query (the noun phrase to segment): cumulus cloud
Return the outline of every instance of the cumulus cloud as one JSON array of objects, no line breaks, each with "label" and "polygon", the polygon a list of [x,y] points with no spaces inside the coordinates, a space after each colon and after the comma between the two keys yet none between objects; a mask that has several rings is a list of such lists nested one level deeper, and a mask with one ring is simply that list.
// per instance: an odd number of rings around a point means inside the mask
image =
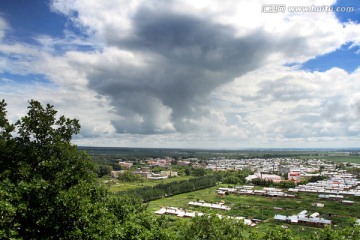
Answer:
[{"label": "cumulus cloud", "polygon": [[[334,68],[325,72],[309,72],[289,67],[265,67],[240,77],[229,84],[222,87],[213,94],[218,97],[223,96],[228,104],[222,107],[226,112],[237,111],[243,115],[242,121],[254,122],[252,130],[266,142],[295,139],[301,142],[311,141],[317,147],[322,142],[337,141],[341,138],[345,143],[355,137],[359,138],[359,94],[360,90],[355,80],[359,77],[359,69],[351,74],[340,69]],[[242,102],[241,108],[228,103]]]},{"label": "cumulus cloud", "polygon": [[0,16],[0,41],[1,41],[5,34],[5,32],[8,28],[8,25],[4,19]]},{"label": "cumulus cloud", "polygon": [[[356,136],[360,126],[357,122],[360,112],[360,95],[354,79],[359,76],[359,69],[351,74],[341,69],[334,68],[326,72],[306,72],[298,68],[305,61],[336,50],[346,43],[359,44],[358,33],[360,29],[358,23],[340,23],[334,13],[297,13],[267,14],[261,13],[262,1],[150,1],[129,1],[121,0],[106,2],[91,0],[52,0],[50,10],[65,15],[79,29],[80,36],[65,29],[65,39],[55,39],[49,36],[35,36],[39,44],[36,48],[23,43],[0,44],[0,52],[6,56],[0,56],[0,69],[23,75],[30,74],[40,74],[51,83],[45,91],[38,91],[45,101],[57,92],[61,93],[51,101],[80,119],[83,124],[83,133],[77,141],[88,143],[105,137],[121,144],[142,144],[147,141],[160,145],[166,142],[170,146],[202,146],[207,145],[225,147],[260,145],[265,146],[292,141],[315,142]],[[332,5],[334,0],[317,1],[317,5]],[[313,5],[312,0],[296,2],[296,5]],[[0,18],[0,38],[5,35],[1,30],[6,29]],[[119,136],[127,138],[122,140],[116,140]],[[285,67],[294,63],[296,67]],[[35,96],[28,92],[25,96]]]},{"label": "cumulus cloud", "polygon": [[[220,3],[181,1],[116,1],[106,4],[100,4],[93,1],[52,1],[53,10],[65,14],[76,24],[90,35],[95,36],[104,46],[103,51],[88,54],[77,61],[70,56],[70,60],[83,69],[90,88],[102,95],[107,96],[119,117],[113,123],[118,132],[151,134],[161,132],[188,132],[201,129],[202,118],[209,115],[209,94],[217,88],[248,72],[267,64],[276,62],[283,63],[300,62],[335,49],[344,43],[346,27],[339,23],[334,14],[320,15],[261,14],[261,3],[250,3],[246,1],[227,1]],[[296,92],[299,99],[307,96],[295,85],[284,87],[281,82],[265,82],[262,89],[264,95],[270,88],[275,98],[293,97]],[[248,14],[256,11],[260,14]],[[333,2],[323,1],[329,4]]]}]

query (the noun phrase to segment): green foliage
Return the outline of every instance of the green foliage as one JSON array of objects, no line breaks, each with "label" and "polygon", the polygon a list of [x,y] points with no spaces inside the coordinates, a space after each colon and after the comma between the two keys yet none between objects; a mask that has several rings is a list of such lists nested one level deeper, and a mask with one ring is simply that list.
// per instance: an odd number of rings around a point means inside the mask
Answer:
[{"label": "green foliage", "polygon": [[146,186],[141,188],[126,190],[128,191],[122,191],[121,194],[129,195],[132,196],[136,196],[140,198],[145,202],[165,197],[193,191],[210,187],[215,186],[217,181],[216,176],[211,175],[209,176],[205,176],[196,178],[192,178],[188,180],[177,181],[173,181],[169,183],[162,184],[158,184],[152,187],[150,186]]},{"label": "green foliage", "polygon": [[293,181],[280,181],[282,182],[278,183],[278,186],[281,188],[292,188],[296,187],[296,183]]},{"label": "green foliage", "polygon": [[216,172],[215,174],[217,177],[219,182],[220,181],[226,184],[243,184],[246,182],[245,178],[253,173],[252,172],[252,171],[248,169],[243,169],[245,170],[237,171],[236,170],[226,171]]},{"label": "green foliage", "polygon": [[[17,206],[13,203],[18,201],[19,195],[15,192],[10,191],[7,189],[14,189],[14,185],[7,180],[0,182],[0,217],[1,215],[0,222],[0,239],[7,239],[16,238],[18,234],[16,230],[19,225],[17,221],[16,222]],[[24,206],[19,206],[20,209]]]},{"label": "green foliage", "polygon": [[271,180],[269,180],[257,178],[256,179],[252,179],[251,182],[253,184],[258,186],[262,186],[267,187],[274,186],[274,182]]},{"label": "green foliage", "polygon": [[191,172],[190,168],[188,166],[185,170],[185,172],[186,176],[190,176]]},{"label": "green foliage", "polygon": [[351,173],[357,177],[355,178],[360,178],[360,168],[354,168],[356,167],[350,169],[350,173]]},{"label": "green foliage", "polygon": [[324,229],[319,232],[317,232],[311,236],[310,240],[356,240],[360,239],[360,228],[357,224],[352,227],[348,227],[340,229],[332,229],[332,228],[328,226]]},{"label": "green foliage", "polygon": [[50,104],[43,107],[38,101],[30,101],[28,114],[11,126],[6,118],[6,105],[5,101],[0,102],[0,194],[0,239],[127,239],[137,229],[147,229],[141,232],[151,237],[147,239],[154,239],[164,233],[160,228],[153,228],[159,232],[154,232],[149,226],[160,226],[157,220],[151,216],[140,217],[141,221],[137,223],[134,228],[124,229],[124,225],[133,224],[133,220],[139,215],[144,214],[144,208],[132,198],[112,195],[103,187],[98,184],[94,173],[95,167],[88,155],[77,150],[77,147],[70,143],[73,134],[77,134],[81,127],[76,119],[68,119],[63,116],[56,118],[56,112]]},{"label": "green foliage", "polygon": [[109,165],[105,165],[101,164],[103,165],[98,165],[97,169],[98,177],[100,177],[100,178],[104,176],[112,174],[111,173],[112,170],[113,172],[113,167]]},{"label": "green foliage", "polygon": [[3,140],[9,140],[14,129],[14,125],[10,124],[6,117],[6,112],[7,114],[6,107],[7,105],[4,99],[0,103],[0,139]]},{"label": "green foliage", "polygon": [[248,239],[243,236],[245,226],[242,221],[235,220],[231,219],[221,219],[215,215],[209,216],[200,216],[193,218],[190,224],[184,226],[184,230],[183,230],[181,239],[188,240],[215,240]]},{"label": "green foliage", "polygon": [[295,239],[293,236],[292,232],[290,230],[279,227],[277,227],[273,229],[268,229],[263,236],[258,237],[257,239],[262,240],[291,240]]},{"label": "green foliage", "polygon": [[327,179],[326,178],[326,176],[313,176],[308,179],[306,180],[309,182],[315,182],[323,180]]},{"label": "green foliage", "polygon": [[98,186],[95,184],[89,184],[85,182],[80,182],[80,183],[72,187],[68,190],[60,191],[56,199],[56,209],[54,209],[52,218],[44,222],[45,224],[49,224],[49,220],[56,220],[51,225],[56,227],[52,235],[59,239],[107,239],[121,236],[120,235],[120,224],[115,214],[108,209],[109,201],[109,197],[106,189]]},{"label": "green foliage", "polygon": [[203,168],[193,168],[192,170],[192,174],[195,176],[199,177],[201,176],[205,176],[206,174],[206,170]]},{"label": "green foliage", "polygon": [[133,174],[130,170],[126,170],[120,174],[118,178],[120,180],[118,181],[127,182],[143,182],[144,180],[141,176],[137,174]]},{"label": "green foliage", "polygon": [[0,163],[2,167],[0,171],[0,179],[4,179],[8,178],[11,182],[26,181],[30,181],[37,178],[42,178],[52,183],[58,188],[70,187],[81,179],[87,180],[93,179],[93,174],[94,166],[86,154],[77,151],[75,146],[70,145],[71,135],[78,133],[80,127],[77,120],[73,120],[67,119],[63,116],[56,120],[56,112],[50,104],[44,109],[39,102],[31,100],[28,115],[16,122],[17,137],[9,137],[1,141],[1,155]]},{"label": "green foliage", "polygon": [[286,180],[288,181],[282,181],[278,183],[271,181],[273,180],[269,180],[257,178],[252,180],[251,179],[251,183],[258,186],[268,187],[272,187],[289,188],[294,188],[296,185],[296,183],[292,181]]}]

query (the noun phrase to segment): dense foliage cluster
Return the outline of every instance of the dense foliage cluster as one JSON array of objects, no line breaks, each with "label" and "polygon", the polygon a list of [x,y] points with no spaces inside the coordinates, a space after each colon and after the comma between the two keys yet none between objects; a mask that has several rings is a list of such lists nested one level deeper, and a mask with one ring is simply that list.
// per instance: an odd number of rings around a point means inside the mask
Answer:
[{"label": "dense foliage cluster", "polygon": [[221,171],[215,173],[215,174],[217,177],[218,181],[219,181],[226,184],[244,184],[246,183],[246,179],[245,178],[253,173],[250,169],[244,169],[240,171],[235,170]]},{"label": "dense foliage cluster", "polygon": [[179,181],[174,181],[169,183],[163,184],[158,184],[152,187],[148,186],[141,188],[131,189],[120,193],[126,195],[135,196],[141,199],[145,202],[165,197],[183,193],[190,192],[198,190],[215,186],[217,182],[217,179],[215,175],[209,175],[211,176],[206,176]]},{"label": "dense foliage cluster", "polygon": [[252,180],[251,181],[251,182],[253,185],[267,187],[272,187],[289,188],[294,188],[296,185],[297,184],[293,181],[282,181],[278,183],[275,182],[271,180],[257,178]]},{"label": "dense foliage cluster", "polygon": [[[0,103],[0,227],[0,239],[134,239],[159,238],[166,230],[159,230],[160,223],[145,211],[141,202],[133,198],[116,196],[108,193],[107,189],[99,185],[94,173],[95,167],[91,159],[83,152],[79,152],[76,147],[70,143],[71,137],[79,132],[80,126],[77,120],[63,117],[56,118],[57,113],[51,105],[44,107],[37,101],[30,101],[28,114],[14,124],[10,123],[6,116],[6,104],[3,99]],[[142,221],[133,221],[135,216]]]}]

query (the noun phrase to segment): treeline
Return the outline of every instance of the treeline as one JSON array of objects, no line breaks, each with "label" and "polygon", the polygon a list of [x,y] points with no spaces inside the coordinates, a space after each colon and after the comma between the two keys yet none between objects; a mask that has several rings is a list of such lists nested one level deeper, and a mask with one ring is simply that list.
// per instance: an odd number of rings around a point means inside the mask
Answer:
[{"label": "treeline", "polygon": [[126,191],[122,191],[120,195],[125,195],[137,197],[141,199],[145,202],[165,197],[179,194],[198,190],[215,186],[218,178],[214,175],[209,175],[211,176],[206,176],[194,178],[188,180],[176,181],[164,184],[159,184],[152,187],[148,186],[142,188],[132,189]]},{"label": "treeline", "polygon": [[325,176],[312,176],[308,179],[303,181],[311,182],[315,182],[320,181],[327,179],[327,177]]},{"label": "treeline", "polygon": [[245,178],[250,174],[252,174],[252,171],[248,169],[245,169],[241,171],[228,171],[211,173],[207,172],[202,168],[196,168],[192,170],[194,171],[203,170],[202,174],[208,173],[209,175],[193,178],[187,180],[175,181],[168,183],[164,184],[160,184],[153,186],[148,186],[140,188],[127,190],[128,191],[122,191],[121,194],[138,197],[139,198],[146,202],[165,197],[198,190],[215,186],[219,182],[227,184],[243,184],[246,182]]},{"label": "treeline", "polygon": [[244,184],[246,183],[246,179],[245,178],[254,173],[249,169],[244,169],[240,171],[234,170],[223,171],[215,172],[214,174],[219,182],[227,184]]},{"label": "treeline", "polygon": [[[251,179],[251,183],[257,186],[270,187],[290,188],[292,188],[296,187],[297,184],[295,182],[291,181],[282,181],[278,183],[271,181],[273,180],[269,180],[257,178],[252,180]],[[310,182],[315,182],[323,180],[327,179],[326,178],[326,176],[311,176],[310,178],[306,179],[304,179],[300,182],[298,182],[298,185],[304,185]]]},{"label": "treeline", "polygon": [[257,186],[270,187],[288,188],[294,188],[296,185],[296,183],[292,181],[282,181],[278,183],[271,181],[273,180],[269,180],[257,178],[251,181],[252,184]]}]

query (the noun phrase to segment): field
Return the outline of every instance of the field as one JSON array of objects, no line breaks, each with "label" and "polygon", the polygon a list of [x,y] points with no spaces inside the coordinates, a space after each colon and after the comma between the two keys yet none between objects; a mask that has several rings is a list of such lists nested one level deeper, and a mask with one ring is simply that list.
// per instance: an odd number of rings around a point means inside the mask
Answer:
[{"label": "field", "polygon": [[211,158],[225,157],[231,159],[254,158],[274,158],[278,157],[285,158],[301,158],[305,159],[314,158],[343,162],[349,162],[360,163],[360,156],[353,156],[349,154],[352,152],[359,153],[360,149],[283,149],[264,149],[242,150],[227,150],[183,149],[171,149],[161,148],[157,149],[145,148],[120,148],[88,147],[79,147],[79,150],[85,150],[90,156],[95,157],[95,160],[104,159],[108,158],[117,162],[120,158],[125,161],[137,159],[144,159],[160,157],[171,157],[176,158],[187,157],[191,158],[195,157],[201,160],[207,160]]},{"label": "field", "polygon": [[[153,201],[147,204],[149,211],[153,212],[159,209],[163,206],[169,206],[182,208],[207,213],[217,213],[232,216],[242,216],[251,219],[258,219],[263,220],[255,227],[259,230],[265,229],[277,225],[282,225],[292,229],[294,233],[304,235],[318,230],[318,228],[297,225],[293,225],[280,222],[275,222],[273,218],[275,214],[288,215],[297,215],[300,211],[307,210],[310,214],[318,211],[323,218],[332,220],[333,226],[339,228],[351,225],[355,219],[360,216],[360,206],[359,199],[351,198],[347,198],[347,200],[355,200],[354,205],[344,205],[340,202],[319,200],[317,194],[307,194],[303,193],[299,194],[297,198],[280,198],[274,197],[237,195],[217,196],[216,191],[217,187],[214,187],[193,192],[178,195]],[[215,210],[199,207],[189,207],[187,202],[201,200],[213,203],[223,201],[232,208],[230,211]],[[322,208],[312,207],[311,203],[323,203],[326,205]],[[175,217],[170,217],[175,221],[185,221]]]},{"label": "field", "polygon": [[[251,219],[260,219],[261,221],[256,227],[248,231],[264,231],[275,226],[282,226],[291,229],[294,234],[299,236],[303,239],[311,232],[319,231],[319,228],[306,226],[289,224],[282,222],[277,222],[273,220],[274,214],[288,215],[295,215],[306,209],[311,214],[317,211],[323,219],[331,219],[333,228],[341,228],[351,226],[355,219],[360,218],[360,198],[350,197],[345,197],[346,200],[352,200],[356,202],[352,205],[344,205],[340,202],[320,200],[318,198],[318,194],[309,194],[301,193],[295,198],[284,198],[257,196],[235,195],[228,195],[223,197],[217,196],[216,191],[217,187],[215,187],[164,198],[147,203],[149,212],[153,212],[158,210],[163,206],[172,206],[210,214],[215,213],[232,216],[241,216]],[[148,155],[154,157],[171,156],[176,158],[183,157],[195,157],[205,161],[211,158],[225,157],[226,158],[251,158],[256,157],[263,158],[282,157],[309,159],[321,159],[338,162],[360,163],[360,156],[355,156],[348,154],[352,151],[331,151],[326,150],[320,151],[303,150],[299,151],[295,150],[280,151],[210,151],[165,149],[139,149],[131,150],[125,149],[124,152],[117,152],[117,149],[106,149],[107,152],[101,153],[101,159],[108,155],[109,159],[115,160],[119,157],[130,160],[133,158],[146,159]],[[141,182],[124,183],[109,177],[101,178],[101,181],[106,184],[111,192],[115,192],[167,183],[174,181],[186,180],[192,177],[188,176],[182,176],[163,180],[145,180]],[[200,200],[212,203],[223,201],[232,208],[230,211],[213,210],[205,208],[188,206],[188,202]],[[175,229],[180,224],[188,223],[189,219],[185,219],[169,216],[171,223],[171,227]],[[321,208],[312,207],[312,203],[323,203],[325,206]],[[228,187],[226,184],[221,187]]]},{"label": "field", "polygon": [[353,156],[346,152],[319,152],[315,154],[311,154],[308,156],[300,156],[301,159],[321,159],[336,162],[341,162],[356,163],[360,163],[360,156]]},{"label": "field", "polygon": [[143,182],[121,182],[115,179],[109,178],[111,177],[106,177],[101,179],[102,182],[109,187],[109,191],[111,192],[115,192],[124,191],[131,189],[139,188],[147,186],[154,186],[158,184],[162,184],[169,183],[175,181],[187,180],[193,177],[189,176],[179,176],[177,177],[169,178],[161,180],[146,180],[145,178]]}]

